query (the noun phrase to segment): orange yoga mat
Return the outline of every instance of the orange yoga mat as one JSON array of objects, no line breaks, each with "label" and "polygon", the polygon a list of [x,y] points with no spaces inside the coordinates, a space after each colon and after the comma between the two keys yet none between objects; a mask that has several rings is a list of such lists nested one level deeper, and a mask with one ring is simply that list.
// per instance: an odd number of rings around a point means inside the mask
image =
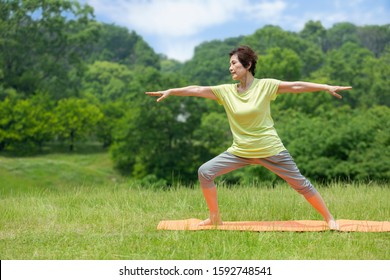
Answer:
[{"label": "orange yoga mat", "polygon": [[[193,231],[198,230],[224,230],[247,231],[256,231],[260,232],[265,231],[292,231],[296,232],[315,231],[327,231],[329,229],[325,221],[311,220],[272,221],[249,221],[225,222],[221,225],[215,226],[198,226],[201,220],[197,219],[188,219],[184,220],[164,220],[159,223],[157,227],[158,230],[189,230]],[[390,232],[390,221],[377,221],[355,220],[337,220],[340,227],[339,231],[350,232]]]}]

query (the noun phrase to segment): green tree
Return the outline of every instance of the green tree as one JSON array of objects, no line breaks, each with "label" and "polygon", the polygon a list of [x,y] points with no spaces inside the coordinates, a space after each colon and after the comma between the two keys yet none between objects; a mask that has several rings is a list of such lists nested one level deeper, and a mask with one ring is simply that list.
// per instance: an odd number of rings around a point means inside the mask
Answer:
[{"label": "green tree", "polygon": [[107,61],[95,61],[93,64],[89,65],[83,80],[83,93],[86,95],[92,95],[98,98],[99,101],[105,103],[111,101],[115,101],[122,98],[129,93],[131,84],[134,80],[134,74],[127,66]]},{"label": "green tree", "polygon": [[194,178],[195,173],[192,168],[193,162],[191,159],[195,156],[192,151],[191,134],[191,128],[184,105],[182,105],[179,99],[168,101],[163,104],[156,104],[154,100],[142,100],[142,107],[140,104],[129,109],[125,115],[119,122],[114,134],[114,140],[111,149],[115,165],[123,174],[132,176],[141,180],[149,174],[153,174],[160,179],[164,179],[170,183],[179,178],[186,180],[190,178]]},{"label": "green tree", "polygon": [[[265,27],[257,30],[254,34],[243,38],[243,44],[247,44],[253,48],[261,55],[266,55],[271,48],[289,49],[296,53],[302,62],[300,71],[303,76],[308,76],[310,72],[320,68],[324,59],[324,56],[320,47],[316,44],[310,41],[300,37],[297,33],[290,32],[282,30],[280,27],[274,26],[265,26]],[[259,67],[264,68],[260,64]],[[267,69],[262,70],[266,71]]]},{"label": "green tree", "polygon": [[103,118],[103,114],[97,106],[90,104],[87,100],[83,99],[70,98],[68,99],[61,99],[55,109],[55,114],[56,132],[59,138],[69,141],[69,150],[72,151],[74,150],[75,141],[84,139],[93,134],[96,134],[96,128],[99,121]]},{"label": "green tree", "polygon": [[184,63],[182,71],[191,84],[210,85],[215,85],[223,83],[231,82],[231,77],[229,71],[229,52],[238,46],[241,39],[242,38],[235,38],[227,39],[223,41],[215,40],[203,43],[196,47],[195,50],[194,57],[188,62]]},{"label": "green tree", "polygon": [[183,64],[180,62],[174,59],[169,59],[167,56],[160,54],[160,57],[161,71],[165,73],[180,73],[182,70]]},{"label": "green tree", "polygon": [[327,77],[327,83],[331,84],[352,85],[354,89],[353,92],[344,95],[344,101],[351,105],[353,107],[360,105],[359,99],[369,91],[371,81],[367,81],[365,70],[367,64],[374,56],[369,50],[351,42],[347,42],[339,48],[332,50],[327,54],[326,61],[323,67],[319,70],[320,76]]},{"label": "green tree", "polygon": [[201,123],[194,132],[194,140],[196,141],[195,146],[199,146],[204,152],[202,159],[206,160],[217,155],[225,150],[230,145],[232,141],[232,137],[229,126],[227,118],[225,113],[223,113],[212,111],[213,112],[204,113],[202,116]]},{"label": "green tree", "polygon": [[93,50],[89,55],[89,60],[94,61],[98,60],[103,61],[107,61],[129,66],[130,67],[143,65],[141,66],[152,67],[158,69],[160,68],[160,58],[146,42],[134,31],[130,32],[127,28],[114,25],[101,23],[99,26],[100,32],[99,40],[93,45]]},{"label": "green tree", "polygon": [[361,44],[375,54],[376,58],[380,56],[385,52],[386,48],[390,48],[390,24],[381,26],[371,25],[358,27],[357,34],[360,40]]},{"label": "green tree", "polygon": [[256,73],[256,77],[267,78],[274,78],[282,80],[288,80],[290,81],[295,80],[299,80],[301,76],[302,63],[299,57],[295,52],[290,49],[284,49],[275,47],[268,50],[266,55],[260,57],[258,62],[261,67]]},{"label": "green tree", "polygon": [[333,25],[330,29],[327,30],[327,35],[325,47],[324,51],[327,52],[330,50],[339,48],[340,47],[346,43],[352,43],[359,44],[359,38],[357,32],[357,26],[351,23],[347,22],[340,22],[342,23],[337,23]]},{"label": "green tree", "polygon": [[327,31],[322,25],[320,21],[315,21],[309,20],[305,25],[303,29],[299,34],[303,39],[310,41],[321,47],[322,50],[323,48],[324,50]]},{"label": "green tree", "polygon": [[389,150],[390,132],[388,128],[390,120],[389,108],[384,106],[376,106],[368,110],[353,109],[346,106],[326,111],[320,115],[312,116],[290,109],[284,112],[279,121],[279,133],[286,147],[295,159],[302,172],[312,179],[329,181],[337,179],[348,180],[366,180],[370,179],[381,180],[389,180],[390,171]]},{"label": "green tree", "polygon": [[359,82],[358,86],[363,90],[359,91],[362,93],[359,99],[361,107],[370,107],[376,105],[384,105],[390,108],[390,94],[387,92],[390,87],[390,47],[388,47],[379,58],[375,58],[371,57],[367,58],[362,66],[362,74],[360,75]]},{"label": "green tree", "polygon": [[113,102],[101,103],[99,107],[104,116],[98,121],[97,126],[96,136],[102,143],[104,148],[108,147],[112,144],[113,140],[113,135],[114,129],[118,124],[119,120],[125,115],[126,109],[120,101]]},{"label": "green tree", "polygon": [[15,140],[19,140],[20,136],[16,133],[13,131],[12,126],[14,122],[13,119],[13,114],[12,109],[14,106],[14,102],[13,102],[8,98],[1,102],[0,103],[0,151],[3,150]]},{"label": "green tree", "polygon": [[92,8],[86,5],[82,7],[77,1],[67,0],[56,1],[18,0],[1,1],[0,24],[0,65],[1,69],[0,82],[7,88],[13,88],[26,95],[30,95],[38,91],[47,92],[59,98],[70,94],[75,95],[79,85],[79,77],[83,70],[83,57],[88,51],[89,43],[97,37],[97,28],[93,21]]},{"label": "green tree", "polygon": [[112,156],[116,167],[123,174],[132,176],[141,180],[151,174],[158,179],[163,179],[170,184],[175,180],[181,179],[185,181],[194,180],[196,176],[195,161],[196,154],[193,149],[193,132],[200,123],[200,119],[205,108],[204,100],[193,98],[173,98],[159,104],[152,98],[145,95],[144,91],[151,91],[157,88],[167,88],[183,86],[185,81],[176,75],[162,73],[152,68],[146,68],[141,72],[137,71],[135,75],[140,75],[139,84],[145,86],[140,88],[137,94],[133,93],[133,98],[131,102],[125,102],[126,112],[123,118],[119,120],[114,130],[114,138],[111,147]]},{"label": "green tree", "polygon": [[6,98],[3,102],[0,103],[0,150],[6,149],[7,150],[19,154],[24,153],[30,153],[42,148],[44,142],[52,141],[54,135],[53,126],[53,115],[46,100],[35,98],[36,99],[19,100]]}]

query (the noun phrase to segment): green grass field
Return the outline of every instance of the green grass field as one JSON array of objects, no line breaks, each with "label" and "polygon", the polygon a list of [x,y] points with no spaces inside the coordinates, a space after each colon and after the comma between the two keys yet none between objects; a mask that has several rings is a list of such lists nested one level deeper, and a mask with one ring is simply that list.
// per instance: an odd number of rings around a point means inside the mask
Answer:
[{"label": "green grass field", "polygon": [[[113,171],[111,162],[107,152],[85,155],[54,154],[27,158],[12,158],[0,157],[0,259],[31,259],[114,260],[120,259],[139,260],[183,260],[231,259],[246,260],[258,259],[267,260],[351,260],[390,260],[390,237],[389,233],[295,232],[266,232],[202,231],[156,231],[159,220],[170,219],[207,218],[207,209],[198,185],[192,188],[180,186],[167,190],[152,188],[140,188],[137,184],[126,181]],[[219,187],[219,200],[223,219],[232,221],[247,220],[265,220],[322,219],[306,201],[283,182],[273,188],[255,186]],[[341,219],[390,220],[390,186],[381,184],[350,184],[336,183],[329,186],[317,186],[335,217]]]}]

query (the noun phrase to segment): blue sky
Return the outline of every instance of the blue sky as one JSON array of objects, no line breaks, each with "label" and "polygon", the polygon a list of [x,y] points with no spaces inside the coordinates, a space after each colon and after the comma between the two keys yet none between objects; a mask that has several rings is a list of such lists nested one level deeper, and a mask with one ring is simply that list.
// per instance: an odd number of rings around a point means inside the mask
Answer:
[{"label": "blue sky", "polygon": [[285,0],[81,0],[82,3],[87,3],[94,8],[96,19],[102,22],[115,24],[119,26],[124,26],[142,36],[147,43],[158,53],[164,54],[171,58],[183,61],[190,59],[193,55],[194,47],[205,41],[213,40],[252,34],[256,30],[268,24],[277,25],[285,30],[299,32],[308,20],[319,20],[325,28],[329,28],[335,23],[348,21],[357,25],[382,25],[390,23],[390,0],[297,0],[293,1]]}]

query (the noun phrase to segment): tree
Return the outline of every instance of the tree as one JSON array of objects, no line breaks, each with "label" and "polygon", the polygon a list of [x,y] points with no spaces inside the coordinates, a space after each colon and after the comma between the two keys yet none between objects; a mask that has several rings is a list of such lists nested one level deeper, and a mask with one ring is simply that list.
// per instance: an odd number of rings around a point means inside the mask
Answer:
[{"label": "tree", "polygon": [[160,54],[160,57],[161,71],[165,73],[180,73],[183,66],[184,65],[180,62],[174,59],[170,59],[165,55]]},{"label": "tree", "polygon": [[327,36],[324,51],[327,52],[330,50],[339,48],[340,47],[346,43],[352,43],[359,44],[359,38],[357,34],[357,26],[351,23],[345,22],[341,22],[343,23],[338,23],[334,24],[331,28],[327,30]]},{"label": "tree", "polygon": [[260,57],[258,64],[262,66],[257,70],[256,77],[266,78],[269,77],[278,79],[283,80],[288,80],[290,81],[295,80],[299,80],[301,76],[302,63],[299,57],[295,52],[290,49],[284,49],[276,47],[268,50],[266,55]]},{"label": "tree", "polygon": [[152,67],[158,69],[160,68],[160,58],[146,42],[134,31],[130,32],[127,28],[118,26],[111,24],[105,24],[101,23],[99,26],[100,33],[99,40],[93,45],[93,49],[89,55],[89,61],[107,61],[124,65],[129,67],[140,66]]},{"label": "tree", "polygon": [[142,101],[142,106],[134,104],[127,112],[123,118],[119,121],[114,133],[114,139],[111,150],[116,168],[123,174],[132,176],[135,178],[141,179],[149,174],[153,174],[158,178],[164,179],[170,183],[179,178],[186,180],[189,178],[194,178],[194,171],[191,167],[193,163],[191,159],[194,155],[192,154],[191,131],[192,127],[187,122],[185,111],[182,111],[185,107],[181,104],[179,99],[173,99],[162,105],[158,104],[152,99],[145,96],[147,99]]},{"label": "tree", "polygon": [[97,106],[89,104],[87,100],[72,98],[67,99],[61,99],[55,109],[55,115],[56,133],[60,139],[69,140],[69,150],[73,152],[75,141],[78,140],[84,139],[95,133],[96,135],[96,126],[103,117],[103,115]]},{"label": "tree", "polygon": [[[282,30],[280,27],[274,26],[266,26],[263,28],[257,30],[254,34],[243,38],[243,44],[247,44],[256,50],[260,56],[267,55],[270,51],[270,49],[278,48],[283,49],[288,49],[296,54],[302,62],[299,71],[301,75],[308,76],[310,72],[320,68],[324,59],[320,46],[310,41],[298,36],[298,34]],[[267,71],[266,67],[262,67],[263,71]]]},{"label": "tree", "polygon": [[199,127],[194,131],[194,140],[196,141],[195,146],[199,146],[204,152],[203,160],[206,160],[222,152],[230,145],[232,141],[232,137],[229,126],[227,118],[225,113],[221,113],[213,111],[202,115],[201,123]]},{"label": "tree", "polygon": [[33,152],[41,148],[44,142],[52,141],[54,135],[53,126],[53,115],[50,109],[50,104],[41,98],[22,100],[12,100],[8,98],[0,103],[0,150],[6,149],[7,150],[19,154],[24,154]]},{"label": "tree", "polygon": [[157,88],[167,88],[184,86],[185,82],[178,75],[164,74],[152,68],[146,68],[141,72],[137,70],[136,75],[141,75],[138,79],[143,87],[133,94],[133,101],[124,103],[126,110],[124,117],[119,120],[114,130],[113,142],[110,149],[115,166],[122,174],[140,179],[152,174],[158,179],[163,179],[170,184],[177,180],[190,181],[196,179],[196,172],[194,167],[196,155],[192,140],[194,131],[199,124],[202,114],[205,109],[204,100],[193,98],[172,98],[158,105],[155,100],[142,93],[146,91],[151,91]]},{"label": "tree", "polygon": [[111,101],[116,101],[122,98],[129,93],[131,84],[134,80],[134,74],[127,66],[107,61],[95,61],[94,63],[89,65],[83,80],[83,94],[88,95],[92,95],[98,98],[99,101],[105,103]]},{"label": "tree", "polygon": [[362,45],[374,53],[376,57],[379,57],[385,52],[386,48],[390,48],[390,24],[386,24],[388,25],[378,26],[373,25],[358,27],[357,34]]},{"label": "tree", "polygon": [[121,101],[117,101],[115,102],[111,102],[101,103],[99,107],[102,113],[103,113],[103,117],[98,121],[97,126],[96,136],[102,143],[104,148],[109,148],[113,141],[113,135],[114,129],[118,124],[119,120],[125,115],[126,109]]},{"label": "tree", "polygon": [[230,82],[231,78],[228,67],[229,53],[232,49],[238,46],[241,39],[242,38],[235,38],[227,39],[223,41],[215,40],[203,43],[196,47],[195,50],[194,57],[183,65],[182,71],[187,78],[192,84],[209,85],[213,85]]},{"label": "tree", "polygon": [[328,52],[325,64],[320,71],[322,76],[328,77],[327,83],[331,84],[352,85],[354,88],[353,94],[345,94],[343,102],[348,102],[353,108],[359,105],[359,99],[369,91],[371,81],[367,81],[366,77],[365,68],[368,61],[374,57],[370,51],[352,42],[347,42],[339,48]]},{"label": "tree", "polygon": [[389,108],[384,106],[376,106],[368,110],[360,109],[352,109],[345,105],[339,108],[331,109],[319,115],[311,116],[291,109],[284,112],[279,121],[280,127],[278,131],[285,145],[297,162],[302,172],[312,179],[325,181],[337,179],[348,180],[366,180],[370,179],[383,180],[389,180],[390,176],[389,152],[390,134],[389,128],[390,114]]},{"label": "tree", "polygon": [[69,95],[75,95],[79,85],[79,77],[83,70],[83,56],[88,51],[89,43],[97,37],[97,28],[93,21],[92,8],[87,5],[81,6],[78,2],[69,0],[53,1],[21,0],[10,0],[1,2],[0,23],[0,65],[1,69],[0,82],[4,84],[4,88],[13,88],[27,96],[39,91],[44,92],[49,92],[54,96],[58,98]]},{"label": "tree", "polygon": [[320,21],[314,21],[310,20],[305,24],[304,29],[298,34],[304,39],[310,41],[321,47],[321,49],[324,49],[325,45],[326,35],[327,31],[322,25]]},{"label": "tree", "polygon": [[362,89],[363,94],[359,98],[361,106],[365,106],[369,107],[380,104],[385,106],[390,107],[390,95],[388,94],[388,90],[390,87],[390,79],[387,77],[390,77],[390,47],[388,47],[383,53],[381,57],[377,58],[370,57],[366,59],[362,67],[362,72],[361,76],[359,80],[359,85]]}]

